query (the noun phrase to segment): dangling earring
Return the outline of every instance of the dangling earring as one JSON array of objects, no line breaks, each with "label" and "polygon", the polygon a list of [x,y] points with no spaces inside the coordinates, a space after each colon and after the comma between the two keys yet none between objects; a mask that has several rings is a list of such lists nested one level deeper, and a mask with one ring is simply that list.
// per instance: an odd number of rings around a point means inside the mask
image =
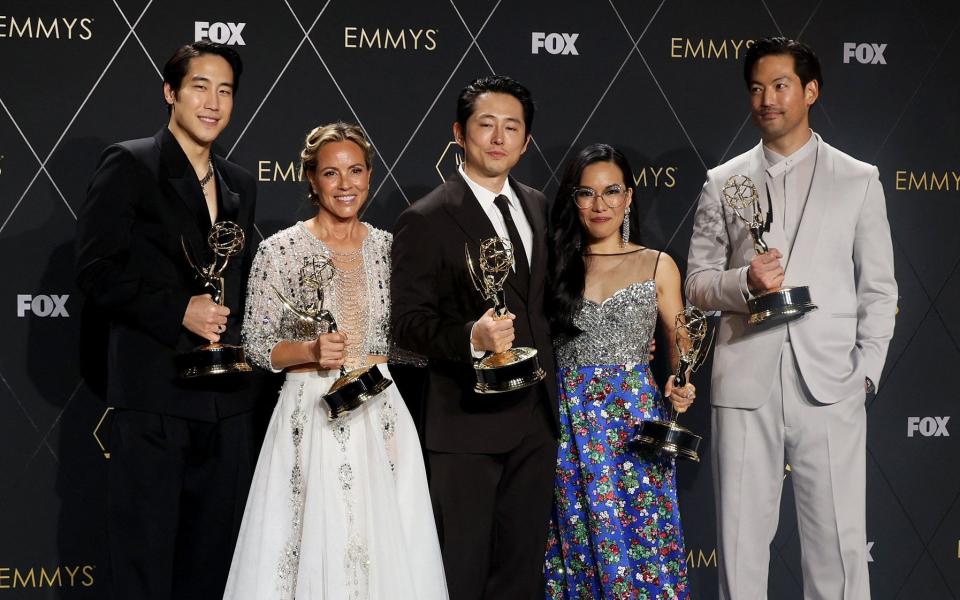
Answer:
[{"label": "dangling earring", "polygon": [[624,216],[621,231],[621,238],[620,247],[623,248],[626,246],[629,240],[630,228],[629,220],[630,210],[631,210],[629,205],[625,208]]}]

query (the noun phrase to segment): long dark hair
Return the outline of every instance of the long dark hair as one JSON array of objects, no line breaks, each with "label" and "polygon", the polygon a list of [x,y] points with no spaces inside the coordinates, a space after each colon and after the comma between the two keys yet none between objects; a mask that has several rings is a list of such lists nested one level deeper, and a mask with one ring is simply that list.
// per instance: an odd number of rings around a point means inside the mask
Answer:
[{"label": "long dark hair", "polygon": [[[591,164],[599,162],[613,162],[621,171],[626,185],[635,201],[637,195],[633,172],[625,156],[619,149],[607,144],[598,143],[585,146],[568,164],[554,200],[550,218],[551,226],[549,245],[549,266],[546,302],[547,315],[554,334],[575,334],[580,331],[573,323],[573,318],[580,305],[585,285],[585,267],[581,250],[586,244],[584,232],[579,219],[579,210],[573,199],[573,191],[579,184],[584,169]],[[637,210],[630,210],[630,241],[639,244],[639,218]]]}]

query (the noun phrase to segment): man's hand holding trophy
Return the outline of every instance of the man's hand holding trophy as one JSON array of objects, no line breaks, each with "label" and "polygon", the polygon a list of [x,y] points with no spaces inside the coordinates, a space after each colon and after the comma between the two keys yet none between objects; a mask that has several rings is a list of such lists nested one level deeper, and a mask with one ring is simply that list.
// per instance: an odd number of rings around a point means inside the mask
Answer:
[{"label": "man's hand holding trophy", "polygon": [[506,325],[499,327],[496,322],[514,318],[506,308],[504,284],[514,265],[513,248],[509,241],[498,237],[492,237],[481,242],[477,269],[468,248],[465,244],[465,260],[474,287],[487,300],[492,302],[493,308],[487,311],[478,323],[485,322],[484,334],[488,339],[486,345],[497,350],[475,363],[476,382],[474,389],[477,393],[488,394],[507,392],[532,386],[542,380],[545,374],[539,364],[536,349],[527,347],[513,347],[513,327]]},{"label": "man's hand holding trophy", "polygon": [[195,276],[209,292],[209,299],[205,296],[195,296],[191,299],[183,323],[186,328],[200,336],[207,338],[210,342],[191,351],[177,356],[175,361],[180,377],[186,379],[216,375],[250,372],[252,369],[245,359],[243,348],[239,346],[219,343],[220,336],[226,331],[226,320],[229,310],[224,305],[225,288],[223,275],[231,258],[240,254],[245,246],[245,236],[242,228],[235,223],[228,221],[215,222],[208,235],[207,242],[214,259],[208,264],[203,264],[194,258],[185,240],[181,236],[181,244],[185,257]]},{"label": "man's hand holding trophy", "polygon": [[[761,207],[759,193],[753,181],[745,175],[733,175],[726,181],[722,190],[725,203],[743,223],[747,225],[754,242],[754,248],[757,254],[751,261],[747,271],[748,285],[751,296],[747,301],[750,312],[749,325],[775,325],[793,320],[818,307],[811,301],[809,288],[805,286],[782,287],[785,272],[779,261],[784,256],[777,248],[769,248],[762,235],[769,231],[772,220],[772,210],[769,206],[765,216]],[[741,210],[750,210],[750,219],[741,214]]]}]

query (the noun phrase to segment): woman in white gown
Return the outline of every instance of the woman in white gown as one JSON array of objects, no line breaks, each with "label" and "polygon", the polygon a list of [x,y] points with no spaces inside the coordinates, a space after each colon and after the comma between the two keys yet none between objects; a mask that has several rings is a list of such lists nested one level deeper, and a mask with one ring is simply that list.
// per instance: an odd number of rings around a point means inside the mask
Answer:
[{"label": "woman in white gown", "polygon": [[[309,196],[319,208],[316,216],[279,232],[261,243],[250,274],[247,305],[242,332],[249,360],[276,372],[286,370],[286,377],[260,453],[226,587],[224,599],[444,600],[447,592],[420,446],[413,422],[395,385],[391,386],[350,413],[329,421],[323,396],[338,377],[341,364],[349,370],[374,363],[389,378],[385,359],[389,351],[389,288],[391,235],[360,221],[357,214],[368,197],[373,149],[358,126],[335,123],[311,130],[301,154],[304,173],[310,184]],[[274,288],[302,307],[317,302],[317,289],[305,284],[300,272],[305,260],[320,256],[332,261],[337,270],[324,295],[324,307],[334,315],[339,332],[329,334],[285,309]]]}]

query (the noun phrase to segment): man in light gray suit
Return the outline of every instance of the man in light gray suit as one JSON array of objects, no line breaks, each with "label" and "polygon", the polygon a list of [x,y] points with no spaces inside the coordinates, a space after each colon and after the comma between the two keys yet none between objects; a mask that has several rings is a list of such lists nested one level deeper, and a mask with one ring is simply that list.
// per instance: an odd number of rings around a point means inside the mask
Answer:
[{"label": "man in light gray suit", "polygon": [[[822,84],[819,62],[810,47],[788,39],[774,38],[757,41],[746,54],[744,71],[754,121],[761,133],[762,144],[708,172],[694,223],[685,287],[688,301],[706,310],[720,311],[712,378],[712,441],[715,492],[717,500],[720,597],[731,600],[766,598],[770,545],[777,528],[785,460],[791,467],[801,542],[805,599],[869,599],[865,522],[865,398],[878,384],[894,325],[897,297],[891,239],[877,167],[860,162],[828,145],[809,126],[809,110],[817,100]],[[786,284],[807,285],[818,309],[788,324],[762,328],[748,325],[748,299]],[[769,220],[768,253],[757,255],[748,228],[723,200],[724,183],[733,175],[747,175],[756,185]]]}]

